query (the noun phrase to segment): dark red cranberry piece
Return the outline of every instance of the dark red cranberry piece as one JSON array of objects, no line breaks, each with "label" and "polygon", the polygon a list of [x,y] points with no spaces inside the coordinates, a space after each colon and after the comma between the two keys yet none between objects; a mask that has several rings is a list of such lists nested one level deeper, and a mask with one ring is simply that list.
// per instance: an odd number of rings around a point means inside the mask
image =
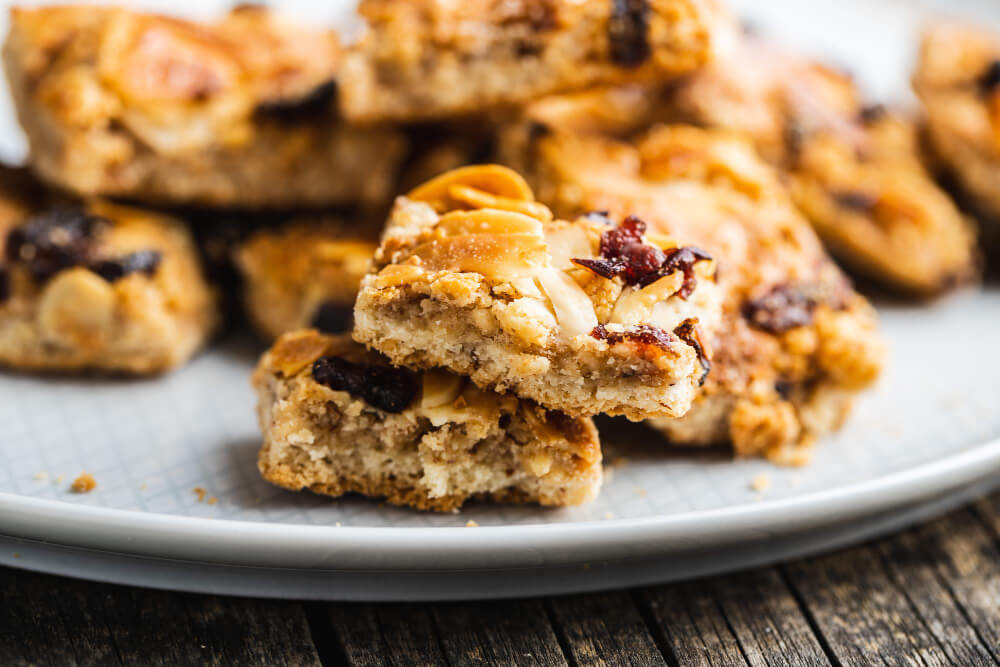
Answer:
[{"label": "dark red cranberry piece", "polygon": [[350,329],[353,317],[353,307],[326,302],[321,304],[314,314],[311,322],[311,326],[324,333],[343,333]]},{"label": "dark red cranberry piece", "polygon": [[777,334],[811,323],[818,300],[815,295],[799,287],[787,285],[779,285],[760,297],[743,303],[743,315],[752,327],[771,333]]},{"label": "dark red cranberry piece", "polygon": [[9,232],[6,244],[6,259],[11,262],[24,264],[37,282],[44,282],[60,271],[75,266],[85,265],[90,261],[94,248],[94,241],[98,228],[108,223],[105,219],[91,215],[79,208],[55,208],[29,219]]},{"label": "dark red cranberry piece", "polygon": [[980,88],[984,94],[990,94],[998,88],[1000,88],[1000,58],[990,63],[989,65],[980,76],[977,81]]},{"label": "dark red cranberry piece", "polygon": [[644,345],[651,345],[666,349],[678,340],[669,332],[655,326],[642,324],[633,326],[623,331],[612,331],[607,329],[605,325],[599,325],[592,330],[590,335],[595,339],[607,341],[611,345],[627,342]]},{"label": "dark red cranberry piece", "polygon": [[869,125],[877,122],[888,116],[888,110],[883,104],[874,104],[863,107],[858,114],[858,119],[864,124]]},{"label": "dark red cranberry piece", "polygon": [[10,296],[11,289],[9,272],[5,266],[0,266],[0,303],[5,302]]},{"label": "dark red cranberry piece", "polygon": [[649,59],[651,52],[648,37],[650,10],[648,0],[611,0],[611,13],[608,23],[608,32],[611,60],[624,67],[637,67]]},{"label": "dark red cranberry piece", "polygon": [[654,246],[643,243],[642,236],[646,230],[646,223],[633,216],[629,216],[617,227],[610,229],[602,234],[599,259],[572,259],[574,263],[590,270],[605,278],[621,277],[626,284],[644,287],[673,272],[679,270],[684,273],[684,282],[677,294],[686,300],[692,292],[696,284],[693,266],[696,262],[711,259],[707,252],[695,247],[675,248],[665,252]]},{"label": "dark red cranberry piece", "polygon": [[676,336],[693,348],[703,369],[702,375],[699,381],[700,385],[704,383],[712,367],[711,362],[707,355],[705,348],[701,340],[701,333],[698,327],[698,320],[695,318],[688,318],[681,322],[673,331]]},{"label": "dark red cranberry piece", "polygon": [[148,276],[153,276],[162,261],[162,253],[158,251],[147,250],[134,252],[121,257],[96,261],[90,264],[88,268],[109,282],[114,282],[134,273],[143,273]]},{"label": "dark red cranberry piece", "polygon": [[688,246],[672,249],[667,253],[660,270],[660,276],[667,275],[680,269],[684,276],[682,286],[676,295],[685,300],[692,294],[696,286],[696,277],[694,271],[694,265],[700,261],[711,261],[711,257],[706,251],[694,246]]},{"label": "dark red cranberry piece", "polygon": [[258,118],[271,120],[284,124],[291,124],[307,121],[325,116],[330,109],[337,95],[337,81],[331,80],[321,84],[305,94],[297,98],[276,100],[262,103],[257,106],[255,114]]},{"label": "dark red cranberry piece", "polygon": [[861,192],[841,192],[839,193],[834,193],[833,197],[838,206],[845,209],[862,212],[869,212],[875,207],[878,201],[877,197]]},{"label": "dark red cranberry piece", "polygon": [[400,368],[385,366],[358,364],[335,357],[321,357],[314,362],[312,370],[313,378],[319,383],[339,391],[345,391],[377,408],[390,413],[399,413],[411,403],[418,390],[417,376],[413,372]]}]

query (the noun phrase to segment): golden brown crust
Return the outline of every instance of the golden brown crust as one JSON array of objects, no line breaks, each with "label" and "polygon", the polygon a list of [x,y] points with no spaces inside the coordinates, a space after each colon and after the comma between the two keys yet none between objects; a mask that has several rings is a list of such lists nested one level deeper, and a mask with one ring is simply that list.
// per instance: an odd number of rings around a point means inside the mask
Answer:
[{"label": "golden brown crust", "polygon": [[952,174],[965,194],[973,199],[980,212],[993,221],[1000,219],[1000,132],[1000,64],[1000,36],[971,25],[940,23],[927,30],[922,43],[918,65],[913,81],[915,89],[922,102],[929,145],[937,161]]},{"label": "golden brown crust", "polygon": [[422,387],[404,409],[387,411],[345,391],[334,390],[316,380],[312,366],[319,359],[332,357],[368,368],[387,368],[387,360],[344,337],[323,336],[314,330],[284,334],[261,360],[252,380],[260,398],[258,409],[265,441],[258,458],[263,478],[285,488],[337,496],[352,492],[386,499],[391,503],[427,510],[452,511],[472,497],[498,502],[528,502],[546,505],[573,505],[593,499],[601,481],[601,455],[596,429],[588,419],[573,419],[507,395],[483,392],[464,380],[440,371],[431,371],[415,380]]},{"label": "golden brown crust", "polygon": [[553,130],[526,139],[522,131],[509,132],[510,147],[520,146],[520,163],[532,165],[531,177],[542,199],[553,203],[558,213],[568,215],[588,210],[633,211],[660,232],[679,238],[689,238],[718,258],[718,283],[724,298],[722,322],[710,337],[714,366],[691,413],[681,419],[655,421],[674,442],[688,445],[730,441],[738,453],[787,458],[796,446],[835,426],[834,420],[814,418],[843,394],[852,394],[874,381],[881,367],[882,347],[875,330],[875,314],[863,298],[853,292],[790,201],[774,172],[758,159],[749,143],[731,135],[683,126],[664,126],[638,137],[635,143]]},{"label": "golden brown crust", "polygon": [[251,236],[236,250],[235,261],[243,279],[244,303],[248,314],[256,329],[265,337],[274,338],[286,332],[313,326],[335,334],[339,323],[341,330],[348,328],[357,292],[377,246],[375,229],[358,228],[343,220],[296,220],[276,229],[263,230]]},{"label": "golden brown crust", "polygon": [[346,117],[357,121],[426,119],[480,111],[527,102],[541,95],[611,84],[667,77],[692,70],[708,60],[712,47],[712,25],[717,7],[712,0],[647,0],[631,3],[554,0],[479,0],[457,3],[440,0],[364,0],[359,7],[370,28],[345,62],[341,106]]},{"label": "golden brown crust", "polygon": [[[313,206],[348,203],[385,204],[403,151],[403,139],[396,131],[347,128],[337,121],[332,107],[341,50],[333,33],[286,24],[259,7],[238,9],[216,24],[201,24],[120,9],[75,7],[12,10],[10,34],[5,45],[5,64],[20,118],[29,138],[32,167],[47,180],[85,195],[120,195],[161,202],[251,206]],[[366,170],[355,169],[364,160]]]},{"label": "golden brown crust", "polygon": [[733,52],[669,90],[664,100],[668,116],[695,124],[745,133],[774,165],[788,173],[793,197],[831,252],[857,272],[901,292],[921,296],[934,295],[973,278],[978,270],[973,227],[935,182],[922,163],[914,122],[880,107],[865,107],[852,79],[837,70],[784,53],[752,37],[744,37]]},{"label": "golden brown crust", "polygon": [[[56,204],[44,197],[28,202],[4,198],[0,208],[0,248],[5,256],[0,268],[4,283],[0,301],[0,364],[19,369],[65,371],[89,369],[144,374],[166,371],[183,363],[203,345],[215,329],[218,319],[216,293],[205,283],[191,236],[180,221],[147,211],[96,200],[79,208]],[[25,229],[47,218],[59,220],[46,230],[26,234]],[[51,239],[55,249],[38,248]]]}]

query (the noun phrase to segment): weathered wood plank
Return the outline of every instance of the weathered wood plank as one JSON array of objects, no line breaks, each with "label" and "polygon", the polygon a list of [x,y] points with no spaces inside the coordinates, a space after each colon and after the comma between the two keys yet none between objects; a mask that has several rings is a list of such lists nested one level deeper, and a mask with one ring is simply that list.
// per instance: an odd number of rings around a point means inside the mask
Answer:
[{"label": "weathered wood plank", "polygon": [[536,600],[519,601],[490,601],[467,603],[449,603],[433,605],[432,612],[446,657],[450,663],[459,665],[506,664],[568,665],[541,601]]},{"label": "weathered wood plank", "polygon": [[[973,534],[989,539],[983,527],[977,524],[968,512],[958,512],[927,526],[911,530],[879,542],[878,547],[883,557],[886,569],[954,664],[989,664],[996,660],[963,609],[967,605],[972,605],[982,614],[979,591],[965,597],[967,583],[983,588],[982,593],[990,596],[989,576],[982,562],[970,563],[974,571],[958,575],[948,567],[954,561],[953,554],[984,546]],[[995,588],[992,617],[1000,610]],[[987,630],[991,619],[985,619],[984,624]],[[972,561],[982,561],[973,555]]]},{"label": "weathered wood plank", "polygon": [[747,661],[752,665],[765,665],[778,667],[808,665],[829,665],[830,661],[793,596],[777,570],[770,568],[712,579],[711,587],[731,630],[736,637]]},{"label": "weathered wood plank", "polygon": [[312,641],[304,609],[300,604],[290,602],[193,595],[186,595],[184,601],[192,629],[199,642],[199,648],[204,648],[203,664],[216,665],[321,665]]},{"label": "weathered wood plank", "polygon": [[737,639],[729,627],[721,608],[713,596],[710,584],[705,581],[698,581],[648,588],[639,592],[638,599],[645,609],[654,633],[664,654],[680,665],[740,667],[748,664]]},{"label": "weathered wood plank", "polygon": [[[405,604],[343,604],[331,603],[322,605],[322,631],[332,633],[336,638],[348,664],[360,666],[393,665],[409,665],[418,666],[447,664],[427,605]],[[314,626],[314,636],[318,629]]]},{"label": "weathered wood plank", "polygon": [[631,595],[627,591],[601,594],[569,596],[552,598],[547,601],[554,628],[568,657],[573,664],[579,666],[613,665],[617,666],[666,664],[653,639]]},{"label": "weathered wood plank", "polygon": [[100,614],[100,605],[90,604],[98,594],[99,586],[73,580],[8,569],[0,569],[0,586],[3,592],[0,616],[0,665],[45,665],[49,664],[74,665],[120,664],[105,620]]},{"label": "weathered wood plank", "polygon": [[863,546],[841,551],[827,556],[791,562],[783,567],[791,585],[821,634],[826,645],[838,661],[846,665],[869,665],[873,663],[942,665],[949,664],[948,657],[902,592],[887,575],[876,546]]}]

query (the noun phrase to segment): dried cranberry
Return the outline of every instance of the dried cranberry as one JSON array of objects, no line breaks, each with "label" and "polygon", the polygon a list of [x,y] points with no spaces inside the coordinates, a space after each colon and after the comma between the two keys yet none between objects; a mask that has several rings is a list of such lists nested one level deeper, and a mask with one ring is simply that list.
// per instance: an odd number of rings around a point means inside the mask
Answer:
[{"label": "dried cranberry", "polygon": [[644,287],[673,272],[679,270],[684,273],[684,282],[677,294],[683,299],[689,298],[695,286],[694,264],[699,261],[712,259],[708,253],[695,247],[675,248],[665,252],[656,247],[643,242],[642,237],[646,230],[646,223],[633,216],[629,216],[617,227],[610,229],[602,234],[599,259],[572,259],[575,264],[587,268],[605,278],[619,277],[628,285]]},{"label": "dried cranberry", "polygon": [[37,282],[44,282],[60,271],[75,266],[85,265],[90,261],[95,245],[94,241],[98,228],[107,223],[105,219],[91,215],[79,208],[55,208],[29,219],[9,232],[6,244],[6,257],[8,261],[23,263]]},{"label": "dried cranberry", "polygon": [[11,289],[9,273],[6,267],[0,265],[0,303],[6,301],[10,296]]},{"label": "dried cranberry", "polygon": [[1000,88],[1000,59],[992,61],[980,76],[977,81],[980,88],[984,94],[990,94],[998,88]]},{"label": "dried cranberry", "polygon": [[839,207],[850,210],[862,212],[869,212],[874,208],[878,201],[877,197],[863,192],[842,192],[833,194],[834,200]]},{"label": "dried cranberry", "polygon": [[599,325],[592,330],[590,334],[594,339],[606,341],[610,345],[628,342],[644,345],[652,345],[666,349],[676,342],[677,338],[670,333],[660,328],[650,325],[641,324],[632,326],[624,331],[609,331],[605,325]]},{"label": "dried cranberry", "polygon": [[679,338],[694,349],[703,370],[703,372],[698,384],[703,384],[711,369],[711,364],[701,340],[701,335],[696,318],[688,318],[681,322],[678,326],[674,328],[673,333]]},{"label": "dried cranberry", "polygon": [[140,272],[150,276],[154,275],[162,260],[162,253],[158,251],[147,250],[134,252],[121,257],[96,261],[90,264],[88,268],[109,282],[114,282],[123,278],[128,275]]},{"label": "dried cranberry", "polygon": [[353,315],[353,307],[326,302],[319,306],[314,315],[311,322],[311,326],[324,333],[341,333],[347,331],[351,326]]},{"label": "dried cranberry", "polygon": [[794,328],[807,325],[812,321],[813,313],[819,302],[815,294],[800,287],[785,285],[779,285],[760,297],[746,302],[743,307],[743,315],[752,327],[771,333],[782,333]]},{"label": "dried cranberry", "polygon": [[608,28],[611,61],[625,67],[636,67],[647,61],[652,53],[648,39],[649,17],[650,10],[648,0],[612,0]]},{"label": "dried cranberry", "polygon": [[874,104],[863,107],[858,114],[858,119],[864,124],[869,125],[877,122],[885,118],[888,114],[887,108],[881,104]]},{"label": "dried cranberry", "polygon": [[693,292],[696,285],[696,277],[694,273],[694,265],[699,261],[710,261],[711,257],[706,251],[694,246],[675,248],[668,252],[660,271],[660,275],[667,275],[680,269],[684,276],[682,286],[676,294],[682,299],[686,300]]},{"label": "dried cranberry", "polygon": [[417,375],[405,369],[385,366],[358,364],[335,357],[321,357],[314,362],[312,370],[313,378],[319,383],[337,391],[345,391],[377,408],[389,413],[399,413],[411,403],[418,390]]},{"label": "dried cranberry", "polygon": [[337,93],[337,86],[336,81],[330,80],[319,85],[312,90],[297,98],[276,100],[262,103],[257,106],[255,114],[258,118],[266,119],[285,124],[291,124],[311,120],[323,116],[329,111]]}]

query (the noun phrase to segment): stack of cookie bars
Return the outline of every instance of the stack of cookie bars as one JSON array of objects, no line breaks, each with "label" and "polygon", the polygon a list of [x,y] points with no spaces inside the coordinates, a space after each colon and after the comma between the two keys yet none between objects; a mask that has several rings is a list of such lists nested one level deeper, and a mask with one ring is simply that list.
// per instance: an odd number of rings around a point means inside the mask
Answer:
[{"label": "stack of cookie bars", "polygon": [[[843,424],[855,396],[878,378],[883,354],[874,311],[826,252],[860,275],[910,296],[928,297],[974,279],[978,270],[975,228],[930,174],[915,119],[864,103],[848,76],[784,53],[746,32],[713,0],[361,0],[364,33],[347,47],[333,31],[293,24],[260,7],[242,6],[213,23],[196,23],[109,7],[14,9],[4,54],[8,80],[30,147],[30,168],[0,172],[0,362],[12,368],[155,374],[180,366],[207,343],[228,314],[229,291],[238,291],[242,318],[272,344],[253,374],[264,441],[258,461],[263,477],[280,486],[332,495],[356,492],[421,509],[454,510],[471,498],[558,506],[584,503],[597,495],[603,474],[596,414],[645,421],[672,445],[729,444],[737,454],[802,464],[814,440]],[[959,111],[1000,128],[1000,47],[983,36],[982,73],[970,75],[940,52],[954,34],[930,35],[916,86],[928,105],[928,145],[971,195],[990,209],[989,158],[998,150],[958,120]]]}]

